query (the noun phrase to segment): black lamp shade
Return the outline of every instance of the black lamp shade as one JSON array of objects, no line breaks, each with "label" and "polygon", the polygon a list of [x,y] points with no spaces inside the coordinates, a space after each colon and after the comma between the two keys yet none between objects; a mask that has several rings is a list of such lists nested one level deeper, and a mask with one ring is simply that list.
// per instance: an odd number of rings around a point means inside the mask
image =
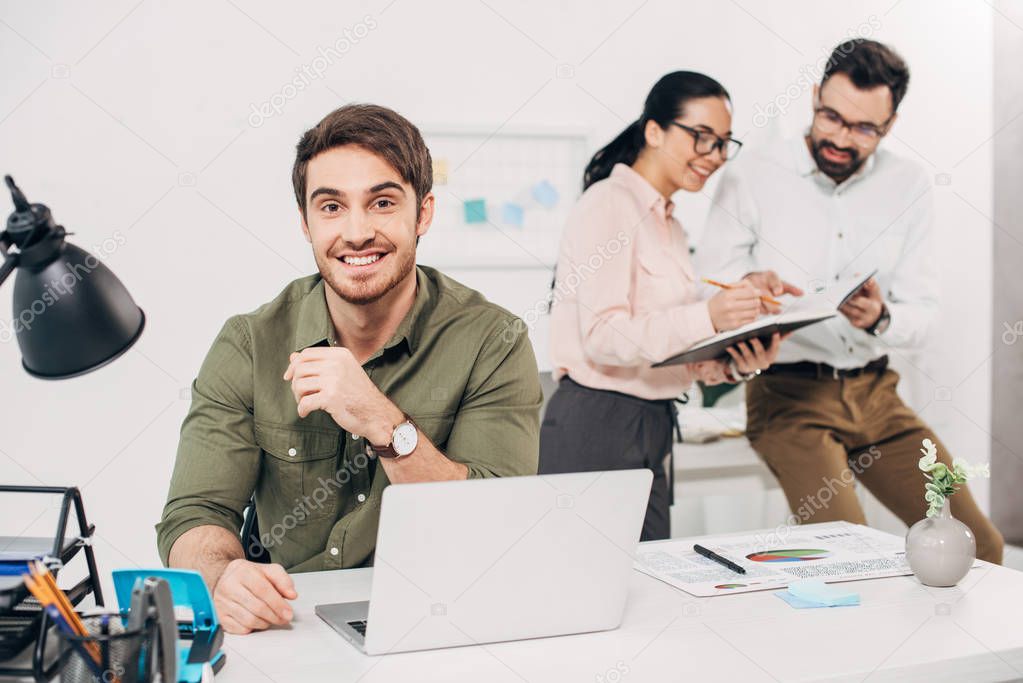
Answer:
[{"label": "black lamp shade", "polygon": [[41,268],[22,267],[17,270],[14,291],[14,325],[25,368],[31,375],[45,379],[63,379],[83,374],[106,364],[124,353],[141,336],[146,318],[119,279],[96,257],[75,245],[64,242],[57,257]]}]

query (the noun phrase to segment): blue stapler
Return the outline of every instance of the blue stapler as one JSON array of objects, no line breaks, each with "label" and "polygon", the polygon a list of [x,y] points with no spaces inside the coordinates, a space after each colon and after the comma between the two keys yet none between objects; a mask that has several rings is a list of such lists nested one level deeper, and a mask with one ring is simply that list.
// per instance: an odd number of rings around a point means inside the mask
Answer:
[{"label": "blue stapler", "polygon": [[156,569],[134,569],[114,570],[112,574],[120,615],[130,621],[133,602],[138,603],[138,588],[151,578],[165,581],[169,589],[173,606],[173,615],[159,615],[160,621],[174,620],[177,628],[176,648],[177,652],[176,680],[180,683],[198,683],[202,681],[204,665],[209,664],[216,673],[224,665],[225,653],[221,651],[223,633],[214,610],[211,595],[200,573],[190,570],[160,568]]}]

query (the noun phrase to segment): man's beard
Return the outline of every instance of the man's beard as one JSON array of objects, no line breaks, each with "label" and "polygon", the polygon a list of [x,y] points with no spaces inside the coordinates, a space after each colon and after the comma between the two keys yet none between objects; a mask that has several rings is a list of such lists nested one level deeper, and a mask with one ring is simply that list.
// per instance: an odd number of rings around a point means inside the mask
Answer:
[{"label": "man's beard", "polygon": [[[841,182],[853,175],[862,166],[863,161],[860,157],[858,149],[852,148],[840,148],[827,139],[817,141],[811,140],[814,161],[822,172],[837,182]],[[821,152],[824,147],[841,152],[848,153],[849,161],[842,163],[832,161],[823,156]]]},{"label": "man's beard", "polygon": [[[336,258],[327,257],[327,263],[321,263],[319,258],[316,259],[319,271],[324,280],[341,299],[354,305],[369,305],[379,300],[405,280],[415,267],[415,247],[400,256],[398,251],[388,252],[386,258],[401,259],[391,266],[393,269],[390,278],[383,274],[377,274],[366,280],[356,280],[342,279],[337,272],[337,268],[344,268]],[[383,284],[373,284],[378,281]]]}]

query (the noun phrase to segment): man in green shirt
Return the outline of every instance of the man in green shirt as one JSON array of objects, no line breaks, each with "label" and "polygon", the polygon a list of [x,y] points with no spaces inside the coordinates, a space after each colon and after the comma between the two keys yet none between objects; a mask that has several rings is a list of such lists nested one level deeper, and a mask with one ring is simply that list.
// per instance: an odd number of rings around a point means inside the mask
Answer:
[{"label": "man in green shirt", "polygon": [[[304,235],[311,245],[319,273],[291,282],[277,298],[251,313],[230,318],[215,340],[192,387],[192,405],[182,427],[176,463],[162,520],[157,526],[160,556],[168,566],[198,569],[210,586],[220,619],[229,632],[245,633],[290,621],[294,586],[287,572],[355,567],[372,562],[383,488],[396,483],[536,474],[538,451],[538,413],[542,398],[533,351],[521,321],[474,291],[430,268],[415,265],[416,244],[429,228],[434,214],[431,157],[417,128],[393,111],[373,105],[347,105],[329,114],[300,140],[292,176]],[[254,495],[262,540],[274,564],[248,563],[239,538],[243,509]]]}]

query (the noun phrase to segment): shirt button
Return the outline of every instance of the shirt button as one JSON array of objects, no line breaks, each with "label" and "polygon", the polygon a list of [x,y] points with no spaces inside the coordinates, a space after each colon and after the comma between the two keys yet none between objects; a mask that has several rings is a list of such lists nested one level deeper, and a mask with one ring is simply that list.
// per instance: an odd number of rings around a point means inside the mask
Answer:
[{"label": "shirt button", "polygon": [[352,439],[356,441],[360,439],[360,435],[354,434],[351,435]]},{"label": "shirt button", "polygon": [[288,449],[288,455],[294,458],[297,454],[297,450],[293,447],[292,447]]},{"label": "shirt button", "polygon": [[841,239],[843,237],[843,233],[839,232],[838,234],[838,238]]},{"label": "shirt button", "polygon": [[365,502],[366,498],[365,494],[360,493],[359,495],[358,493],[357,499],[359,503]]},{"label": "shirt button", "polygon": [[337,547],[332,547],[330,550],[330,554],[333,556],[337,556],[339,553],[339,551]]}]

